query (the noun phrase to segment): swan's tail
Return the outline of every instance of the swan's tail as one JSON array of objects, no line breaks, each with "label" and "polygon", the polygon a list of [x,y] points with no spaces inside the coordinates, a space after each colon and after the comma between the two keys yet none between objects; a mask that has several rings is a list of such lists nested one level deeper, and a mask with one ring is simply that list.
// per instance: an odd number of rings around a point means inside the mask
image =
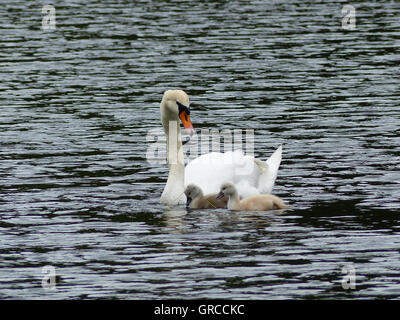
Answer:
[{"label": "swan's tail", "polygon": [[255,163],[257,164],[261,171],[259,179],[258,188],[261,194],[271,194],[278,172],[282,157],[282,144],[270,157],[267,161],[264,162],[257,159],[255,159]]},{"label": "swan's tail", "polygon": [[290,209],[291,207],[287,205],[282,201],[284,200],[279,199],[275,201],[274,202],[274,207],[276,207],[278,209]]}]

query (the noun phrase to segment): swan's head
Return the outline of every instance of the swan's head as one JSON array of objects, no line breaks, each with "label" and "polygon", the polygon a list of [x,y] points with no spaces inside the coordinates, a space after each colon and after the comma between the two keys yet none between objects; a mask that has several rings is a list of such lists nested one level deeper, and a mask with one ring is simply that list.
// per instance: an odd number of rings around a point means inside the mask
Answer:
[{"label": "swan's head", "polygon": [[189,207],[191,202],[196,198],[203,195],[202,190],[197,186],[193,184],[189,184],[186,188],[184,192],[186,196],[187,200],[186,206]]},{"label": "swan's head", "polygon": [[217,199],[220,199],[224,197],[224,196],[228,196],[229,197],[237,193],[235,186],[231,183],[227,182],[227,183],[222,184],[220,188],[220,191],[217,196]]},{"label": "swan's head", "polygon": [[179,118],[182,122],[185,128],[190,135],[194,134],[194,129],[190,119],[190,103],[188,95],[182,90],[168,90],[164,92],[164,94],[160,106],[162,118],[165,122],[172,120],[176,120]]}]

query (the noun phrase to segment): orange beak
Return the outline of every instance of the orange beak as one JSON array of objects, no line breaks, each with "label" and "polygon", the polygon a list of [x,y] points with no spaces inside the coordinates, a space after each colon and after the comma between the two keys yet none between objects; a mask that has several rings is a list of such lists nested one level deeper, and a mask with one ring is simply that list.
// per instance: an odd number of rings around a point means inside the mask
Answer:
[{"label": "orange beak", "polygon": [[190,119],[190,116],[184,111],[182,111],[179,115],[179,117],[181,120],[188,134],[192,135],[194,132],[194,128],[192,123]]},{"label": "orange beak", "polygon": [[195,132],[194,128],[190,120],[190,112],[189,107],[186,106],[182,104],[178,101],[176,101],[176,102],[178,106],[178,114],[187,132],[191,137]]}]

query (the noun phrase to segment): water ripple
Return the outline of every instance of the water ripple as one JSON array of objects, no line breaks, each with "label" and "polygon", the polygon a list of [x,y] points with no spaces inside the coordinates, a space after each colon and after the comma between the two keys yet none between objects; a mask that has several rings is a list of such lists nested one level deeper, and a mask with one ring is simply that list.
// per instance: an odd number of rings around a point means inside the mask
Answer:
[{"label": "water ripple", "polygon": [[[50,32],[41,30],[42,15],[40,5],[14,0],[0,8],[2,18],[0,69],[2,76],[0,99],[2,103],[0,126],[0,299],[93,299],[216,298],[249,299],[398,298],[397,279],[399,275],[399,193],[400,115],[398,111],[399,37],[399,6],[393,1],[361,1],[357,7],[357,27],[353,32],[341,29],[342,4],[335,2],[283,1],[176,2],[114,1],[56,4],[57,28]],[[159,102],[166,88],[183,88],[190,94],[192,102],[192,120],[197,129],[255,129],[255,156],[266,159],[278,145],[284,143],[284,154],[274,193],[286,199],[294,209],[285,214],[210,212],[165,207],[158,202],[168,174],[166,164],[152,165],[146,159],[149,130],[160,129]],[[344,265],[354,265],[357,277],[357,290],[344,290],[341,285]],[[41,284],[45,264],[56,267],[56,291],[45,290]]]}]

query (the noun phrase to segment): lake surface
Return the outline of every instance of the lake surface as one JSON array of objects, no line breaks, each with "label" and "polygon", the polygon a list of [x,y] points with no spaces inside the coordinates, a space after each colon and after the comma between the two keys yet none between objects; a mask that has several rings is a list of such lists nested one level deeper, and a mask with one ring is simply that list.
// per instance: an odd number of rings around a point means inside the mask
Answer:
[{"label": "lake surface", "polygon": [[[400,4],[394,1],[350,1],[356,10],[355,30],[342,28],[342,3],[335,1],[116,1],[56,1],[56,30],[42,30],[42,8],[47,2],[10,0],[0,7],[0,45],[0,299],[208,299],[396,299],[400,296]],[[279,145],[283,143],[283,157],[274,192],[293,207],[285,212],[250,212],[232,213],[226,210],[191,210],[159,204],[159,199],[167,179],[167,164],[150,164],[145,155],[152,142],[148,133],[161,129],[159,103],[165,89],[182,88],[191,96],[191,119],[196,129],[254,129],[254,154],[265,161]],[[44,265],[53,267],[54,282],[45,281]],[[346,278],[353,287],[345,289]]]}]

